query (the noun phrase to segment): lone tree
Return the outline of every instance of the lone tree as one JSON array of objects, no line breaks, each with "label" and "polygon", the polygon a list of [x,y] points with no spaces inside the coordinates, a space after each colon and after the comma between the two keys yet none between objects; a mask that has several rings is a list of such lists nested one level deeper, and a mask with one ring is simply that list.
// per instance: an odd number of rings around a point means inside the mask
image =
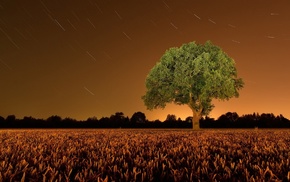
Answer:
[{"label": "lone tree", "polygon": [[220,47],[214,45],[208,40],[204,45],[193,42],[183,45],[179,48],[175,47],[167,50],[160,60],[151,70],[147,76],[146,81],[146,94],[142,98],[145,104],[149,110],[160,108],[165,108],[167,103],[174,103],[180,105],[187,104],[191,109],[193,113],[193,117],[192,121],[193,129],[199,129],[199,121],[203,115],[208,115],[213,108],[212,99],[227,100],[232,97],[238,97],[239,95],[238,91],[243,87],[244,83],[242,79],[237,77],[237,72],[234,60],[227,55]]}]

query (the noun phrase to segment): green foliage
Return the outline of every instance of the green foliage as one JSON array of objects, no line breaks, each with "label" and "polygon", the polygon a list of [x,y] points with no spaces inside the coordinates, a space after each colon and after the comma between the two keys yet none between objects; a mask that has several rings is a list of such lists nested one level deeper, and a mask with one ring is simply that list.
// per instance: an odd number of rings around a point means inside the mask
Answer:
[{"label": "green foliage", "polygon": [[238,91],[242,88],[244,84],[241,78],[237,78],[237,72],[234,60],[227,55],[222,49],[208,41],[204,45],[192,42],[185,44],[178,48],[176,47],[168,49],[160,60],[151,70],[146,79],[146,94],[142,98],[145,104],[149,110],[165,107],[167,103],[173,103],[181,105],[186,104],[194,111],[199,112],[203,115],[207,115],[213,108],[212,99],[227,100],[232,97],[238,97],[239,95]]}]

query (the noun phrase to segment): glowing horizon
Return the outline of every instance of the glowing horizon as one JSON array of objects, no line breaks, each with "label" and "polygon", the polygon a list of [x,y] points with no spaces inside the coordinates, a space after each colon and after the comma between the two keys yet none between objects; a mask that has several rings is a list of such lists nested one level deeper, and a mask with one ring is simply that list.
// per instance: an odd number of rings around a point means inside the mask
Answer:
[{"label": "glowing horizon", "polygon": [[58,115],[63,118],[67,117],[83,120],[94,116],[98,118],[107,117],[116,112],[122,112],[130,118],[134,112],[143,112],[149,120],[164,119],[170,113],[182,118],[192,115],[191,111],[185,106],[169,106],[163,110],[147,111],[140,97],[145,93],[145,79],[149,71],[157,62],[167,49],[193,41],[203,43],[209,40],[224,50],[236,63],[239,77],[243,78],[245,85],[240,93],[240,97],[223,102],[214,101],[215,107],[210,116],[217,117],[227,112],[236,112],[240,115],[255,113],[272,113],[290,118],[290,87],[288,83],[290,78],[289,70],[290,64],[288,60],[290,39],[289,9],[290,1],[284,0],[277,2],[246,2],[239,0],[234,2],[228,0],[216,1],[208,0],[196,2],[190,1],[169,1],[165,3],[161,0],[137,2],[130,0],[126,3],[115,0],[109,2],[92,0],[75,2],[65,1],[60,2],[43,0],[38,2],[28,1],[6,1],[0,3],[1,10],[0,15],[0,81],[1,85],[0,100],[0,116],[15,115],[18,119],[27,116],[45,119],[52,115]]}]

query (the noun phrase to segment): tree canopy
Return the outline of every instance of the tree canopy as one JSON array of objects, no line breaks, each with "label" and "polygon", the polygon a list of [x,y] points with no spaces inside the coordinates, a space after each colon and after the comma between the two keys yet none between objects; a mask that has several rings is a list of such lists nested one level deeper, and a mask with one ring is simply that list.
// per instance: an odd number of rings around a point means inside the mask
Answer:
[{"label": "tree canopy", "polygon": [[221,48],[208,41],[204,44],[199,44],[192,42],[185,44],[178,48],[178,47],[171,48],[164,53],[160,60],[151,70],[147,76],[146,81],[146,94],[142,98],[145,104],[149,110],[160,108],[165,108],[167,103],[174,103],[180,105],[187,104],[193,112],[193,128],[199,129],[199,120],[202,115],[208,115],[213,108],[212,99],[227,100],[233,97],[239,97],[239,89],[243,88],[244,83],[241,78],[237,78],[237,71],[234,60],[227,55]]}]

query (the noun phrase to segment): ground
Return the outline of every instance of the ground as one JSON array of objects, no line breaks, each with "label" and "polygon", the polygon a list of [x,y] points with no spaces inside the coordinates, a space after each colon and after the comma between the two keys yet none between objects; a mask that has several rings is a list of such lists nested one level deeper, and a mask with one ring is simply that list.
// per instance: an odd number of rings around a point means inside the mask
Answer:
[{"label": "ground", "polygon": [[109,129],[74,129],[24,130],[0,130],[0,138],[1,142],[0,151],[0,180],[5,181],[9,180],[16,181],[64,181],[68,180],[75,181],[190,181],[222,181],[226,180],[235,181],[259,181],[278,180],[287,181],[290,177],[290,133],[286,130],[202,130],[196,131],[180,129]]}]

